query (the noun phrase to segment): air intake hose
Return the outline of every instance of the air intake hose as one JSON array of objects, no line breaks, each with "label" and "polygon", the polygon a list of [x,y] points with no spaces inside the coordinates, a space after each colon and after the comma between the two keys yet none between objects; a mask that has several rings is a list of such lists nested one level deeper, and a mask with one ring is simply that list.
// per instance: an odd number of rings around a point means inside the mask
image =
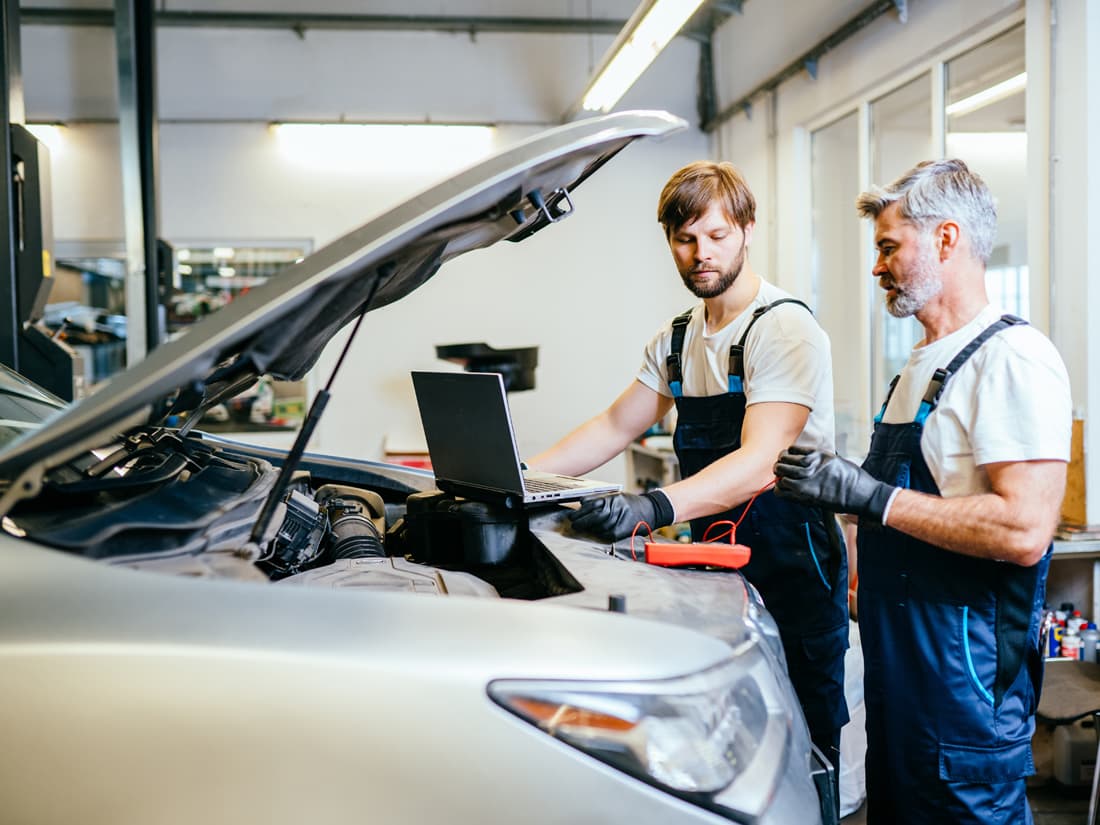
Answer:
[{"label": "air intake hose", "polygon": [[341,559],[372,557],[381,557],[385,555],[382,537],[371,516],[370,509],[363,501],[351,498],[331,497],[326,503],[329,512],[330,528],[332,537],[331,552],[334,558]]}]

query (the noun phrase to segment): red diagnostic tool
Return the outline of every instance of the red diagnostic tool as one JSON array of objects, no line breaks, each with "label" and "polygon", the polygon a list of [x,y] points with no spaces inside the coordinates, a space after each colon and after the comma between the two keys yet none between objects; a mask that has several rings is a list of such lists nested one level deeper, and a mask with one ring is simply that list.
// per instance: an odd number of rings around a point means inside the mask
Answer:
[{"label": "red diagnostic tool", "polygon": [[[661,566],[704,566],[731,569],[738,569],[748,564],[751,558],[751,550],[748,546],[736,543],[736,530],[757,497],[775,483],[774,478],[750,498],[737,522],[725,520],[712,523],[703,534],[701,542],[683,543],[659,543],[652,540],[652,531],[644,546],[644,559],[646,563]],[[721,535],[710,538],[711,530],[720,526],[729,526],[728,531]],[[634,539],[640,527],[650,528],[643,522],[638,522],[631,536],[632,556]],[[728,537],[728,543],[721,540]]]},{"label": "red diagnostic tool", "polygon": [[723,542],[663,543],[648,541],[645,544],[645,563],[663,566],[700,565],[733,569],[739,569],[749,562],[751,555],[750,547],[739,544],[727,544]]}]

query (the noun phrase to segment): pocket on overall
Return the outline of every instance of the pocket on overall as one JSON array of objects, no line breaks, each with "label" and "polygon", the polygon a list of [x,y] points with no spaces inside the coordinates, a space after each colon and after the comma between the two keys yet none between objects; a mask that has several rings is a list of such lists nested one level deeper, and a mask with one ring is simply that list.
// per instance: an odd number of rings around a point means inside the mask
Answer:
[{"label": "pocket on overall", "polygon": [[956,608],[959,612],[959,645],[968,682],[980,699],[990,707],[994,706],[993,688],[996,677],[996,649],[995,624],[980,612],[964,605]]},{"label": "pocket on overall", "polygon": [[994,784],[1009,782],[1025,778],[1035,773],[1030,738],[998,746],[986,747],[941,743],[939,747],[939,776],[941,780],[951,782]]},{"label": "pocket on overall", "polygon": [[834,567],[829,558],[829,547],[827,542],[815,542],[810,522],[802,522],[801,531],[805,541],[806,549],[818,579],[824,588],[828,591],[832,592],[831,574]]},{"label": "pocket on overall", "polygon": [[824,727],[838,728],[848,721],[848,711],[844,693],[844,654],[849,645],[849,630],[847,624],[826,631],[802,636],[795,639],[785,638],[784,645],[789,647],[787,659],[790,677],[811,728],[820,729]]}]

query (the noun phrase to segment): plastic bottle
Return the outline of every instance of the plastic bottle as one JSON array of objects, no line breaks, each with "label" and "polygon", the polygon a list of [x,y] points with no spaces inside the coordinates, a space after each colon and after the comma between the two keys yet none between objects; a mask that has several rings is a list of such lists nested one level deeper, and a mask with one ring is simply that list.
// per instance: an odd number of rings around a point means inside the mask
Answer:
[{"label": "plastic bottle", "polygon": [[1053,734],[1052,749],[1053,777],[1063,785],[1073,787],[1087,786],[1091,784],[1095,761],[1096,747],[1096,738],[1091,718],[1076,723],[1057,726]]},{"label": "plastic bottle", "polygon": [[1089,622],[1080,634],[1082,644],[1081,657],[1081,661],[1093,662],[1097,662],[1097,652],[1100,645],[1100,631],[1095,623]]},{"label": "plastic bottle", "polygon": [[1069,618],[1067,618],[1067,628],[1072,628],[1078,633],[1089,623],[1082,616],[1080,611],[1074,610]]},{"label": "plastic bottle", "polygon": [[1060,657],[1065,658],[1080,660],[1082,653],[1082,641],[1080,636],[1076,629],[1067,626],[1062,636],[1060,651]]},{"label": "plastic bottle", "polygon": [[1049,657],[1054,623],[1053,612],[1048,608],[1044,607],[1041,618],[1039,635],[1040,645],[1040,649],[1044,657]]}]

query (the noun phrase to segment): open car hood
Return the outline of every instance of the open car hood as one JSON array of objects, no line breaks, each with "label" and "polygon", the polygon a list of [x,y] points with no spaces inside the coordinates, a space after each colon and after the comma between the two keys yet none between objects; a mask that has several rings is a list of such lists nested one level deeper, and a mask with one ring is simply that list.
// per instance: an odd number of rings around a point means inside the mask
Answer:
[{"label": "open car hood", "polygon": [[396,301],[427,281],[445,261],[470,250],[487,247],[500,240],[519,241],[568,215],[572,208],[569,193],[630,142],[641,137],[660,136],[683,129],[687,123],[664,112],[625,112],[576,122],[544,132],[512,147],[415,196],[305,258],[191,327],[187,333],[153,351],[145,360],[111,379],[106,387],[49,418],[42,427],[13,442],[0,453],[0,483],[7,486],[6,500],[36,493],[44,471],[85,450],[102,445],[129,427],[158,424],[170,412],[193,412],[245,390],[263,375],[297,381],[308,372],[334,334],[361,314]]}]

